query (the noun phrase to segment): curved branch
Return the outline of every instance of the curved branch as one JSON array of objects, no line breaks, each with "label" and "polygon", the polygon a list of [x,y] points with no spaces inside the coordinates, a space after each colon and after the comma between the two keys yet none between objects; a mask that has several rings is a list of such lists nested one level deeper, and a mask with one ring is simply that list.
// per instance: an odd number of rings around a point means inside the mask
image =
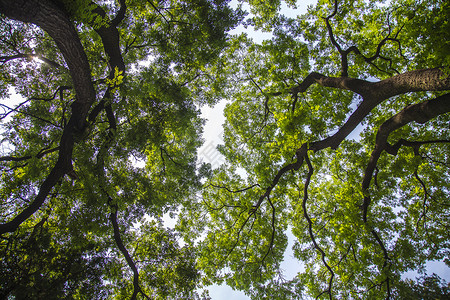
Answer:
[{"label": "curved branch", "polygon": [[33,100],[43,101],[48,102],[54,100],[59,91],[60,96],[60,100],[63,100],[63,91],[66,90],[72,89],[72,87],[68,86],[59,86],[57,90],[54,92],[53,96],[49,98],[33,97],[30,98],[23,102],[22,102],[15,107],[11,108],[3,104],[0,104],[3,107],[8,109],[9,111],[4,113],[0,118],[0,120],[4,119],[5,118],[11,113],[15,111],[18,112],[18,109],[27,103]]},{"label": "curved branch", "polygon": [[[422,124],[444,113],[450,112],[450,93],[431,100],[426,101],[418,104],[410,105],[381,125],[376,137],[376,143],[365,171],[362,183],[362,188],[364,196],[363,203],[361,207],[363,214],[363,219],[364,223],[368,222],[367,216],[369,207],[371,200],[368,189],[369,189],[371,180],[379,158],[382,152],[389,148],[388,139],[389,135],[394,131],[413,121]],[[386,247],[374,228],[370,231],[383,251],[384,259],[383,269],[385,268],[390,260]],[[420,145],[433,142],[431,140],[426,142],[410,143],[417,153]],[[390,297],[390,279],[388,275],[386,279],[388,298]],[[390,147],[391,154],[396,155],[398,150],[391,146]],[[403,141],[399,141],[396,145],[408,144]],[[440,140],[436,142],[448,142]]]},{"label": "curved branch", "polygon": [[253,211],[259,210],[258,209],[266,197],[269,197],[272,191],[276,186],[284,174],[292,170],[296,171],[300,168],[307,153],[308,147],[308,143],[304,143],[301,148],[297,150],[296,155],[296,161],[285,166],[278,171],[271,184],[266,190],[266,192],[262,195],[260,197],[258,201],[253,207]]},{"label": "curved branch", "polygon": [[[450,93],[437,97],[437,98],[420,103],[408,106],[385,122],[381,125],[376,136],[375,146],[365,171],[362,183],[362,189],[365,194],[362,207],[364,223],[367,221],[367,213],[370,202],[370,196],[367,194],[374,171],[381,153],[387,149],[392,154],[396,154],[395,147],[388,145],[387,141],[390,133],[400,128],[413,121],[422,124],[442,114],[450,112]],[[412,145],[418,147],[423,144],[432,142],[431,140],[426,142],[416,142]],[[399,145],[406,144],[406,143],[402,141]],[[438,140],[434,142],[446,142]]]},{"label": "curved branch", "polygon": [[[0,118],[0,120],[5,118],[11,113],[14,111],[23,115],[31,117],[41,121],[42,122],[49,124],[57,128],[63,129],[61,128],[63,127],[58,124],[53,123],[52,121],[42,118],[37,115],[24,111],[20,111],[16,109],[18,108],[12,108],[6,105],[2,104],[0,104],[0,108],[1,106],[5,111],[8,110],[10,111],[4,113]],[[22,103],[17,106],[19,107],[24,103]]]},{"label": "curved branch", "polygon": [[332,14],[324,18],[332,45],[334,45],[337,50],[341,56],[341,77],[347,77],[348,75],[348,51],[344,51],[336,40],[334,36],[333,31],[331,27],[330,20],[332,18],[336,15],[338,6],[338,4],[337,0],[334,0],[334,8]]},{"label": "curved branch", "polygon": [[143,294],[147,299],[148,297],[142,290],[139,284],[139,272],[134,262],[125,246],[121,237],[119,226],[117,220],[117,212],[118,208],[117,205],[112,203],[112,198],[108,196],[108,204],[111,210],[109,217],[109,221],[110,220],[113,226],[114,235],[114,239],[120,251],[124,257],[133,273],[133,293],[130,300],[135,300],[138,294],[139,293]]},{"label": "curved branch", "polygon": [[0,63],[5,63],[12,60],[19,59],[23,58],[30,59],[30,60],[36,58],[47,64],[52,67],[57,68],[64,68],[64,67],[54,61],[51,60],[41,55],[37,54],[27,54],[19,53],[19,54],[7,56],[0,56]]},{"label": "curved branch", "polygon": [[305,154],[305,160],[307,164],[308,168],[308,172],[306,180],[304,187],[304,194],[302,204],[303,214],[308,223],[308,229],[309,235],[313,243],[316,250],[321,254],[321,258],[323,263],[330,273],[330,277],[327,290],[326,290],[317,296],[316,299],[318,299],[322,294],[327,293],[330,300],[332,299],[332,294],[331,292],[333,279],[334,277],[334,272],[328,264],[325,259],[326,255],[325,253],[317,243],[315,239],[314,234],[312,230],[312,221],[308,214],[307,210],[306,203],[308,199],[308,188],[314,171],[311,163],[307,154]]},{"label": "curved branch", "polygon": [[230,190],[228,187],[216,185],[211,183],[209,183],[209,186],[216,188],[224,189],[231,193],[238,193],[243,192],[247,190],[251,189],[255,187],[260,187],[260,185],[258,184],[254,184],[248,187],[242,189],[236,190]]},{"label": "curved branch", "polygon": [[427,144],[429,144],[450,143],[450,140],[439,140],[419,141],[410,141],[403,139],[398,140],[395,144],[391,145],[388,143],[386,143],[386,148],[383,150],[390,154],[396,156],[398,153],[399,149],[403,146],[405,146],[413,148],[414,153],[416,156],[420,156],[419,150],[420,146]]},{"label": "curved branch", "polygon": [[[0,162],[3,161],[13,161],[17,162],[27,160],[32,158],[33,156],[29,155],[27,156],[20,157],[8,156],[4,156],[0,157]],[[58,147],[50,149],[48,148],[43,149],[37,154],[34,157],[39,158],[41,158],[47,154],[54,152],[59,150],[59,147]]]},{"label": "curved branch", "polygon": [[[400,74],[381,81],[375,82],[352,78],[344,77],[330,77],[316,72],[312,72],[298,85],[288,90],[288,93],[293,94],[301,93],[305,92],[312,84],[316,83],[322,86],[344,90],[349,90],[362,96],[365,102],[371,102],[373,107],[385,100],[392,97],[410,92],[429,91],[442,91],[450,89],[450,78],[448,74],[443,72],[441,68],[431,68],[411,71]],[[284,93],[275,93],[272,95],[280,95]]]},{"label": "curved branch", "polygon": [[407,72],[378,82],[371,82],[363,80],[345,77],[340,78],[334,77],[330,77],[314,72],[309,74],[300,85],[295,87],[290,90],[292,94],[304,92],[313,84],[317,83],[322,86],[346,90],[349,90],[362,96],[363,100],[356,110],[352,113],[348,119],[334,135],[313,143],[309,149],[317,151],[330,147],[335,150],[340,144],[360,123],[373,109],[387,99],[398,95],[410,92],[427,91],[441,91],[450,89],[450,77],[439,68],[432,68]]},{"label": "curved branch", "polygon": [[[327,87],[349,90],[363,96],[363,101],[336,133],[324,139],[309,143],[304,143],[296,152],[296,160],[280,169],[263,195],[262,194],[254,207],[258,209],[264,199],[268,196],[284,174],[291,170],[298,170],[301,166],[306,155],[307,150],[312,150],[315,152],[328,148],[336,149],[345,139],[375,107],[387,99],[394,96],[410,92],[425,91],[438,91],[450,89],[450,77],[439,68],[432,68],[407,72],[378,82],[371,82],[363,80],[345,77],[340,78],[334,77],[330,77],[314,72],[310,73],[300,84],[290,89],[288,93],[295,94],[305,92],[312,84],[317,83],[322,86]],[[442,114],[450,109],[446,99],[450,93],[436,99],[437,102],[432,100],[425,102],[424,107],[415,113],[418,122],[425,122],[437,114]],[[274,93],[273,95],[280,95],[284,93]]]},{"label": "curved branch", "polygon": [[[298,170],[306,159],[311,174],[312,168],[307,155],[307,150],[319,151],[329,147],[336,149],[347,136],[373,108],[384,100],[395,95],[423,89],[441,90],[450,89],[450,79],[438,68],[433,69],[419,70],[406,73],[375,83],[349,78],[332,78],[316,73],[310,73],[301,84],[291,90],[291,92],[304,92],[314,81],[324,86],[348,89],[361,94],[367,97],[346,122],[334,135],[317,142],[305,143],[296,151],[296,161],[285,166],[278,171],[271,184],[260,198],[254,208],[258,209],[264,199],[268,197],[283,175],[290,170]],[[380,153],[387,148],[387,138],[390,132],[412,121],[423,123],[439,115],[450,111],[450,94],[446,94],[435,99],[407,107],[401,112],[383,124],[377,136],[377,144],[365,173],[363,181],[363,191],[367,190]],[[372,228],[372,234],[382,249],[385,261],[383,267],[386,267],[390,259],[387,250],[377,232]],[[370,203],[370,197],[365,193],[364,203],[362,206],[364,223],[367,223],[367,210]],[[390,294],[390,279],[388,275],[386,280],[388,296]],[[306,187],[309,183],[310,175],[308,175]],[[423,77],[424,81],[416,80]]]},{"label": "curved branch", "polygon": [[[11,221],[0,225],[0,234],[13,231],[25,220],[40,208],[49,193],[58,180],[66,174],[71,174],[73,170],[72,161],[72,154],[74,143],[74,135],[85,127],[87,114],[96,97],[92,81],[89,63],[85,52],[74,26],[65,12],[52,1],[46,0],[39,1],[35,0],[0,0],[0,12],[10,18],[21,21],[34,23],[48,33],[53,39],[61,52],[69,67],[77,99],[72,104],[72,115],[62,134],[58,161],[42,185],[37,196],[31,204]],[[96,29],[101,38],[111,66],[109,78],[114,78],[116,68],[124,73],[125,67],[119,46],[119,34],[115,26],[103,27]],[[121,1],[121,8],[115,22],[120,22],[125,9],[124,1]],[[110,118],[111,112],[109,107],[106,111],[111,128],[115,127],[115,121]],[[103,17],[106,15],[102,8],[97,6],[94,12]],[[106,94],[109,96],[109,90]]]},{"label": "curved branch", "polygon": [[419,176],[416,168],[415,172],[414,170],[414,175],[417,180],[420,184],[421,185],[424,192],[424,197],[422,207],[422,212],[417,220],[416,225],[416,227],[419,227],[419,224],[422,218],[425,218],[427,213],[427,200],[430,195],[427,188],[425,184]]},{"label": "curved branch", "polygon": [[111,26],[116,27],[123,21],[127,9],[126,2],[125,0],[119,0],[120,8],[116,16],[111,22]]},{"label": "curved branch", "polygon": [[[101,38],[104,50],[108,57],[108,62],[110,69],[109,79],[115,78],[114,77],[116,66],[119,71],[125,73],[125,66],[121,52],[119,42],[120,38],[119,33],[116,27],[121,20],[119,17],[119,22],[114,22],[115,18],[108,26],[102,26],[98,28],[93,24],[94,29]],[[96,5],[96,8],[92,11],[97,14],[102,18],[107,18],[106,12],[100,6]],[[126,9],[126,5],[122,4],[123,0],[121,2],[121,9]],[[125,11],[122,12],[125,14]]]},{"label": "curved branch", "polygon": [[[219,263],[218,265],[221,265],[231,254],[237,246],[240,240],[240,238],[241,234],[251,217],[255,215],[256,211],[251,211],[243,223],[240,227],[237,233],[237,236],[235,242],[229,249],[227,253]],[[241,213],[244,211],[245,211],[244,209]],[[235,225],[237,221],[238,220],[236,220]],[[233,226],[231,227],[234,227],[234,223]]]},{"label": "curved branch", "polygon": [[113,226],[114,235],[114,239],[119,249],[133,273],[133,292],[131,296],[130,300],[135,300],[140,292],[145,298],[150,299],[142,290],[139,284],[139,272],[136,265],[131,257],[122,240],[118,223],[117,218],[118,206],[113,201],[112,197],[109,195],[105,186],[105,157],[108,153],[108,150],[111,145],[114,138],[113,133],[115,129],[115,118],[112,114],[112,120],[109,120],[110,124],[109,135],[105,139],[101,147],[98,152],[96,157],[97,163],[96,165],[98,182],[102,191],[107,197],[107,203],[111,210],[109,218]]},{"label": "curved branch", "polygon": [[327,29],[331,42],[335,47],[341,56],[341,77],[348,77],[348,56],[352,51],[357,55],[359,55],[370,65],[376,68],[378,70],[390,74],[390,73],[383,70],[378,67],[373,61],[379,58],[389,62],[389,66],[392,70],[398,74],[400,74],[398,71],[392,68],[392,59],[381,56],[381,52],[382,48],[386,43],[388,41],[393,41],[397,43],[399,48],[400,54],[403,58],[405,58],[401,50],[401,44],[397,37],[400,32],[404,26],[399,29],[394,38],[390,38],[391,32],[391,28],[389,20],[389,16],[387,22],[388,22],[389,30],[388,35],[384,38],[378,43],[376,51],[374,55],[370,57],[364,56],[357,46],[351,46],[344,51],[336,40],[331,26],[330,19],[334,17],[337,12],[338,4],[337,0],[334,0],[334,9],[331,15],[324,18],[326,25]]},{"label": "curved branch", "polygon": [[0,0],[0,12],[4,14],[8,17],[16,20],[33,23],[44,30],[52,37],[62,54],[69,68],[77,96],[77,100],[75,101],[76,111],[80,114],[77,119],[77,125],[83,125],[84,121],[81,117],[85,116],[90,106],[95,100],[95,92],[92,83],[89,63],[75,28],[69,18],[53,1],[45,0]]},{"label": "curved branch", "polygon": [[91,73],[88,60],[76,30],[69,18],[53,1],[45,0],[0,0],[0,13],[10,18],[20,21],[34,23],[45,31],[52,37],[62,54],[69,68],[76,94],[76,99],[72,104],[72,114],[68,123],[63,132],[60,143],[59,150],[59,156],[55,165],[42,184],[37,195],[31,204],[9,222],[0,225],[0,235],[5,233],[14,231],[27,219],[39,209],[54,186],[65,175],[73,171],[72,160],[72,155],[74,143],[74,134],[78,131],[84,128],[86,117],[89,110],[96,97],[96,93],[92,84]]},{"label": "curved branch", "polygon": [[268,249],[266,253],[260,262],[261,263],[263,263],[273,248],[276,230],[275,224],[276,220],[276,211],[274,206],[268,195],[267,199],[271,207],[272,212],[271,221],[272,232],[271,233],[271,239],[269,244]]}]

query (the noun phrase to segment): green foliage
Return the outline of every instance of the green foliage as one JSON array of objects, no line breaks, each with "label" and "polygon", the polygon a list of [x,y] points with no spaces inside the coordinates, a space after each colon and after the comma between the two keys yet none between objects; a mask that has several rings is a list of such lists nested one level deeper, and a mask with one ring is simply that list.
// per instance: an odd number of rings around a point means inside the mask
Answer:
[{"label": "green foliage", "polygon": [[15,299],[36,298],[43,298],[58,299],[68,297],[78,299],[84,295],[91,295],[97,299],[107,299],[110,292],[102,287],[103,274],[105,269],[110,268],[112,263],[105,250],[98,247],[89,237],[75,234],[70,234],[66,231],[64,235],[60,234],[59,224],[45,217],[35,224],[27,223],[30,230],[23,228],[13,236],[6,240],[2,240],[0,251],[3,258],[0,264],[0,277],[1,281],[0,288],[1,295],[5,297],[10,293]]},{"label": "green foliage", "polygon": [[[449,48],[449,3],[440,0],[340,1],[321,0],[305,14],[292,19],[279,14],[282,1],[246,1],[253,15],[245,24],[273,33],[273,38],[256,45],[246,34],[230,37],[226,34],[244,18],[242,10],[232,10],[224,0],[156,1],[42,1],[64,11],[76,29],[88,61],[96,98],[88,112],[85,127],[72,130],[71,118],[82,100],[59,44],[37,26],[0,17],[0,89],[2,100],[13,90],[26,99],[14,107],[1,103],[0,218],[1,226],[28,210],[62,160],[74,167],[53,183],[44,203],[14,231],[0,235],[0,296],[6,298],[125,299],[136,293],[138,299],[208,299],[207,291],[200,295],[198,289],[217,282],[242,290],[254,299],[300,299],[304,297],[350,299],[379,299],[391,296],[415,299],[448,296],[448,289],[436,275],[412,281],[401,279],[405,271],[422,271],[428,260],[450,261],[448,228],[450,179],[449,114],[442,114],[422,124],[411,122],[388,133],[386,145],[380,145],[378,134],[389,119],[411,105],[443,95],[442,90],[408,87],[430,79],[409,77],[402,92],[377,102],[357,123],[357,133],[320,148],[348,126],[349,116],[383,91],[371,91],[370,97],[358,88],[371,89],[370,81],[389,79],[389,91],[408,71],[435,68],[444,90],[448,88]],[[218,149],[227,161],[215,170],[196,159],[204,123],[198,107],[224,100],[229,101],[225,109],[224,142]],[[293,252],[304,268],[293,278],[285,278],[281,267],[288,242],[287,229],[295,238]],[[178,215],[178,223],[174,229],[164,228],[161,217]],[[373,175],[366,171],[381,147]],[[61,156],[71,138],[75,144],[66,158]],[[396,142],[413,142],[395,149]],[[288,0],[284,3],[295,8],[296,1]],[[120,15],[123,3],[127,6],[122,20]]]},{"label": "green foliage", "polygon": [[[448,239],[449,143],[449,114],[444,114],[422,125],[411,123],[391,133],[388,141],[392,145],[403,138],[409,141],[447,141],[422,145],[419,150],[402,146],[394,157],[384,151],[378,161],[376,173],[368,190],[363,190],[361,184],[375,144],[376,133],[384,122],[408,105],[420,102],[441,94],[437,92],[403,94],[387,100],[375,107],[361,123],[360,136],[352,135],[339,144],[339,148],[307,152],[313,171],[306,201],[303,207],[308,169],[305,161],[298,171],[294,166],[302,145],[309,147],[337,132],[363,100],[356,92],[313,84],[304,93],[292,93],[312,71],[334,78],[341,77],[342,57],[331,41],[325,18],[333,13],[335,1],[320,1],[304,15],[293,19],[278,15],[280,1],[249,1],[254,17],[250,23],[266,30],[273,30],[273,38],[260,44],[253,43],[246,35],[236,36],[225,53],[209,71],[211,75],[203,79],[204,85],[220,83],[219,94],[231,102],[225,107],[224,143],[218,148],[227,161],[205,181],[201,202],[191,203],[182,213],[179,228],[189,238],[206,231],[206,238],[199,243],[201,258],[199,266],[207,276],[207,283],[225,283],[244,291],[254,299],[298,299],[302,297],[349,299],[383,299],[403,285],[402,276],[406,271],[422,269],[427,260],[447,261],[449,245]],[[391,1],[388,5],[382,1],[337,1],[338,5],[335,15],[329,19],[334,38],[343,51],[355,45],[361,54],[351,52],[348,56],[348,77],[361,79],[382,80],[407,71],[448,65],[448,39],[439,37],[447,34],[448,5],[442,1]],[[295,237],[294,255],[306,268],[292,279],[283,277],[280,265],[287,245],[285,231],[290,227]],[[371,197],[370,209],[366,222],[361,214],[364,197]],[[290,170],[278,177],[281,171],[290,166]],[[385,255],[379,241],[387,251]]]},{"label": "green foliage", "polygon": [[402,281],[394,295],[396,297],[399,299],[447,299],[450,295],[450,288],[446,281],[439,278],[435,273],[430,276],[423,276],[419,277],[417,281],[409,279]]},{"label": "green foliage", "polygon": [[[136,288],[130,266],[120,245],[120,239],[139,272],[139,297],[146,295],[152,299],[207,298],[207,292],[197,296],[200,274],[196,267],[196,250],[190,245],[180,246],[178,234],[162,226],[161,216],[175,213],[183,203],[192,201],[200,187],[204,171],[197,172],[197,149],[202,143],[201,137],[203,121],[196,105],[207,102],[201,99],[196,100],[190,88],[202,70],[219,56],[228,39],[226,32],[239,22],[243,14],[228,7],[227,1],[125,1],[126,7],[124,18],[119,24],[113,23],[123,1],[49,1],[70,17],[78,33],[90,66],[90,71],[97,97],[89,112],[85,128],[72,132],[75,144],[70,158],[74,169],[58,181],[39,210],[14,232],[1,235],[0,298],[109,299],[128,299]],[[2,133],[0,192],[0,219],[2,224],[8,222],[29,206],[39,192],[60,157],[61,143],[69,123],[77,97],[70,73],[58,45],[39,27],[8,19],[2,13],[0,26],[1,36],[0,51],[2,59],[0,70],[2,96],[11,89],[26,99],[21,103],[1,107]],[[111,215],[117,209],[118,236],[113,230]],[[42,57],[39,62],[33,57]]]}]

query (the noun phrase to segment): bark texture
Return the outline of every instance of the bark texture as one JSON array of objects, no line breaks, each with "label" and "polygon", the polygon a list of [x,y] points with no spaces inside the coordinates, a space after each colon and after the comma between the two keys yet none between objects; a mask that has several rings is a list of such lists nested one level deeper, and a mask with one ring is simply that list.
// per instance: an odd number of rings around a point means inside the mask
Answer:
[{"label": "bark texture", "polygon": [[73,171],[72,160],[72,155],[74,144],[74,135],[77,131],[81,131],[85,124],[86,117],[91,106],[97,97],[92,83],[90,67],[87,57],[76,30],[65,11],[53,1],[45,0],[0,0],[0,13],[12,19],[37,25],[49,34],[55,42],[62,54],[69,68],[76,94],[76,99],[72,105],[72,114],[68,123],[64,129],[60,142],[58,159],[55,165],[40,187],[38,194],[31,204],[9,222],[0,225],[0,234],[14,231],[27,219],[41,207],[50,191],[63,176]]}]

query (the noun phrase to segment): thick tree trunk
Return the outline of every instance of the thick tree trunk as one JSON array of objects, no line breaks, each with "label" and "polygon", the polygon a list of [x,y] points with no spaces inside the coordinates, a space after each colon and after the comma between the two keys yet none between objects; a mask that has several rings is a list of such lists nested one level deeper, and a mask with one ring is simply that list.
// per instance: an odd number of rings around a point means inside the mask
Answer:
[{"label": "thick tree trunk", "polygon": [[[334,135],[320,141],[313,143],[310,149],[316,151],[329,147],[336,149],[340,144],[361,122],[374,108],[385,100],[392,97],[410,92],[429,91],[437,91],[450,90],[450,77],[438,67],[431,69],[427,69],[411,71],[377,82],[371,82],[358,79],[342,77],[329,77],[316,73],[311,73],[311,78],[305,80],[310,86],[314,81],[325,87],[329,87],[348,90],[355,92],[363,97],[363,101],[346,122]],[[297,87],[292,91],[296,92],[307,91],[304,86],[301,90]]]},{"label": "thick tree trunk", "polygon": [[76,95],[76,99],[72,105],[72,114],[70,119],[63,132],[60,143],[58,160],[49,174],[42,184],[38,194],[31,204],[10,221],[4,224],[0,224],[0,234],[15,231],[20,225],[40,208],[53,187],[63,176],[73,170],[72,163],[72,153],[74,145],[74,140],[73,136],[75,132],[80,130],[84,127],[87,114],[96,97],[95,91],[92,84],[90,68],[86,54],[74,26],[65,12],[53,2],[48,0],[0,0],[0,12],[6,16],[16,20],[35,24],[44,30],[53,38],[67,63],[71,74]]},{"label": "thick tree trunk", "polygon": [[92,83],[90,68],[88,60],[76,30],[69,18],[64,11],[53,2],[48,0],[0,0],[0,12],[9,18],[28,23],[32,23],[41,28],[49,34],[55,42],[62,54],[69,68],[76,94],[76,100],[73,105],[72,109],[77,118],[74,122],[78,128],[82,128],[84,124],[84,120],[90,107],[95,100],[96,96]]}]

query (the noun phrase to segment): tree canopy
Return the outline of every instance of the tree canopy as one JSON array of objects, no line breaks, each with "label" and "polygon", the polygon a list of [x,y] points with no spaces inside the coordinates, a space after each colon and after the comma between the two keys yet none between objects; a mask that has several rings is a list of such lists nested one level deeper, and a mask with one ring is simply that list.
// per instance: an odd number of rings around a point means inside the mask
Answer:
[{"label": "tree canopy", "polygon": [[[120,0],[116,1],[62,0],[0,0],[0,87],[4,100],[13,90],[26,100],[12,106],[1,103],[2,137],[0,191],[0,298],[147,299],[209,298],[201,289],[210,284],[224,282],[256,299],[359,298],[426,297],[426,286],[436,295],[449,295],[438,277],[426,277],[417,283],[402,280],[402,274],[413,269],[421,271],[428,260],[442,260],[449,266],[450,114],[450,4],[441,0],[394,0],[388,1],[322,0],[294,19],[280,14],[281,1],[247,1],[252,15],[245,19],[241,8],[232,9],[226,0]],[[230,101],[225,110],[224,143],[218,148],[227,160],[218,169],[199,163],[196,150],[202,145],[202,125],[199,107],[223,100]],[[293,278],[284,278],[281,265],[287,244],[287,229],[295,235],[294,256],[306,267]],[[257,45],[245,34],[231,36],[226,33],[240,23],[273,33],[273,38]],[[163,214],[178,214],[178,223],[173,230],[163,227]],[[295,7],[296,1],[286,1],[287,6]]]}]

